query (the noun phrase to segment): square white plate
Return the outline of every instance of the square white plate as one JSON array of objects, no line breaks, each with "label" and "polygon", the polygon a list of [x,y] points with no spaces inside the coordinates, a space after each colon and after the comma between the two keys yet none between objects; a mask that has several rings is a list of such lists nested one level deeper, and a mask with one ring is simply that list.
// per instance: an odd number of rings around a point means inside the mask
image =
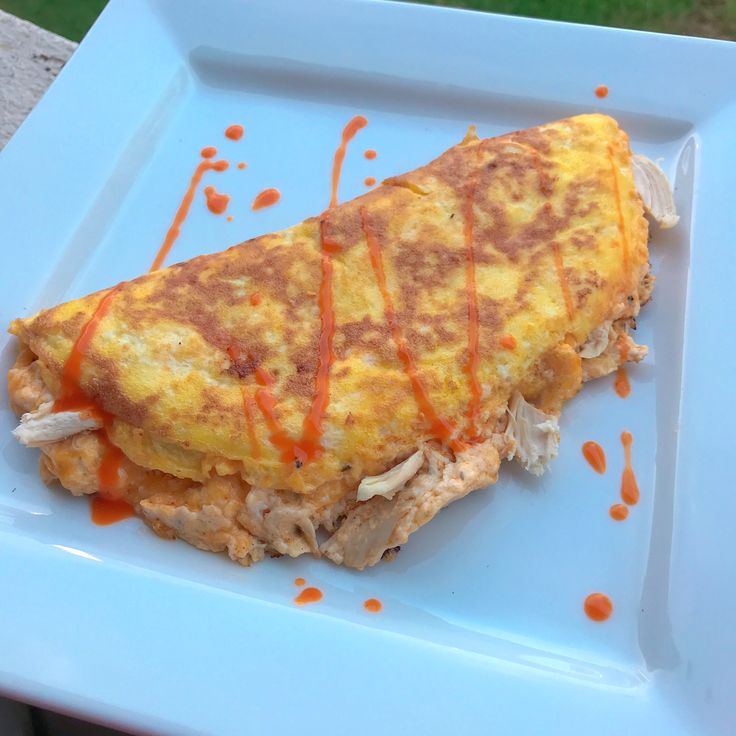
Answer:
[{"label": "square white plate", "polygon": [[[232,194],[232,222],[207,212],[200,188],[169,262],[214,250],[320,212],[328,202],[330,163],[344,123],[357,112],[370,120],[349,148],[341,184],[341,200],[360,194],[365,176],[382,177],[420,165],[460,139],[471,121],[487,136],[590,110],[608,111],[630,132],[633,149],[659,159],[674,182],[682,223],[673,231],[655,233],[651,251],[657,282],[654,300],[643,311],[638,335],[652,350],[644,363],[631,369],[632,395],[622,402],[605,379],[587,386],[563,413],[561,455],[541,481],[506,466],[497,485],[453,505],[413,536],[395,561],[360,573],[309,560],[270,560],[246,570],[219,556],[158,539],[136,518],[106,528],[90,524],[87,503],[41,485],[34,455],[9,437],[16,419],[3,403],[0,478],[0,688],[7,694],[132,730],[161,733],[338,732],[572,734],[730,734],[734,730],[736,673],[735,500],[731,470],[735,361],[732,314],[736,310],[732,211],[736,180],[736,47],[732,44],[363,0],[227,1],[113,0],[56,82],[0,156],[1,322],[136,275],[149,267],[205,144],[249,168],[208,175],[207,181]],[[613,523],[606,512],[616,499],[623,458],[618,434],[625,428],[634,432],[634,462],[643,496],[625,523]],[[594,589],[611,594],[616,609],[611,620],[597,625],[583,616],[581,601]],[[609,471],[599,477],[582,461],[580,444],[595,438],[608,451]],[[324,601],[301,609],[292,604],[296,574],[323,589]],[[251,213],[251,197],[265,186],[278,186],[284,197],[275,207]],[[246,125],[242,141],[227,141],[221,132],[233,121]],[[385,604],[379,615],[365,613],[361,601],[375,595]],[[15,342],[2,341],[2,371],[14,359]],[[592,91],[601,82],[611,90],[602,101]],[[360,155],[369,146],[380,153],[373,162]]]}]

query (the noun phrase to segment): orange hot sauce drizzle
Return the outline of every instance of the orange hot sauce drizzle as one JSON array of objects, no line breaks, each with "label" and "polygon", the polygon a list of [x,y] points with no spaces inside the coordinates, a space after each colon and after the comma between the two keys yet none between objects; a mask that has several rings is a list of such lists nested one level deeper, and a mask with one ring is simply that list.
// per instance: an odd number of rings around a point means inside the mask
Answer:
[{"label": "orange hot sauce drizzle", "polygon": [[295,444],[281,424],[276,407],[276,401],[269,388],[274,384],[275,380],[268,370],[260,366],[255,370],[256,380],[259,385],[255,395],[255,399],[269,429],[269,439],[274,446],[281,451],[281,458],[283,462],[290,463],[297,459],[303,462],[304,458],[298,457],[295,453]]},{"label": "orange hot sauce drizzle", "polygon": [[584,603],[584,610],[587,616],[595,621],[599,622],[607,620],[611,615],[613,611],[613,604],[609,597],[603,593],[595,592],[586,597]]},{"label": "orange hot sauce drizzle", "polygon": [[477,435],[476,419],[480,409],[482,390],[478,377],[479,355],[479,323],[475,266],[474,237],[474,214],[473,210],[476,186],[474,181],[468,188],[464,200],[464,239],[466,254],[466,286],[468,309],[468,357],[464,369],[468,376],[470,388],[470,399],[466,415],[468,422],[468,434],[471,439]]},{"label": "orange hot sauce drizzle", "polygon": [[259,193],[254,199],[251,208],[253,211],[261,209],[265,207],[272,206],[280,200],[281,194],[279,190],[275,188],[266,188]]},{"label": "orange hot sauce drizzle", "polygon": [[[304,418],[301,437],[296,441],[289,437],[279,420],[274,397],[270,390],[275,380],[263,367],[256,368],[256,379],[260,386],[256,393],[256,401],[269,428],[269,439],[281,452],[283,462],[295,462],[299,465],[318,456],[322,450],[321,439],[323,431],[322,424],[329,401],[329,376],[334,357],[332,346],[335,328],[335,320],[332,291],[332,279],[333,271],[332,256],[342,250],[340,244],[326,239],[324,227],[329,215],[325,212],[320,222],[321,264],[321,279],[319,295],[320,327],[318,366],[313,400],[308,413]],[[341,170],[348,143],[367,122],[365,117],[359,115],[352,118],[344,128],[340,145],[336,151],[333,162],[331,196],[328,210],[337,204],[337,193]],[[254,200],[253,209],[257,209],[258,199],[268,192],[274,192],[277,200],[279,195],[278,190],[265,190]]]},{"label": "orange hot sauce drizzle", "polygon": [[214,157],[217,153],[217,149],[212,146],[207,146],[202,148],[200,153],[203,158],[210,158]]},{"label": "orange hot sauce drizzle", "polygon": [[92,521],[99,525],[108,525],[136,515],[133,506],[124,500],[118,499],[110,499],[95,493],[91,499],[91,503],[90,512]]},{"label": "orange hot sauce drizzle", "polygon": [[69,410],[89,409],[98,416],[102,412],[82,391],[80,386],[81,372],[81,365],[99,324],[109,310],[114,297],[123,284],[119,284],[109,290],[105,296],[101,299],[92,315],[80,332],[62,369],[60,397],[54,402],[53,408],[54,412]]},{"label": "orange hot sauce drizzle", "polygon": [[629,511],[628,507],[624,504],[613,504],[609,509],[609,514],[611,518],[617,521],[621,521],[626,519],[629,515]]},{"label": "orange hot sauce drizzle", "polygon": [[303,422],[302,437],[298,444],[306,459],[312,459],[321,452],[322,423],[329,401],[329,382],[330,372],[334,357],[332,346],[335,329],[335,319],[332,290],[332,277],[333,273],[332,254],[340,250],[339,244],[330,241],[326,238],[324,228],[327,218],[326,214],[320,222],[320,238],[322,250],[321,259],[321,267],[322,275],[319,294],[319,308],[321,325],[319,341],[319,352],[317,373],[315,381],[315,391],[310,410]]},{"label": "orange hot sauce drizzle", "polygon": [[627,398],[631,391],[631,387],[625,365],[628,355],[628,345],[620,336],[617,341],[620,364],[617,369],[614,381],[614,390],[620,398]]},{"label": "orange hot sauce drizzle", "polygon": [[373,149],[366,149],[364,152],[364,157],[367,159],[372,160],[376,158],[377,156],[377,152]]},{"label": "orange hot sauce drizzle", "polygon": [[367,119],[361,115],[355,115],[347,124],[343,130],[341,142],[338,147],[335,153],[333,162],[332,177],[331,196],[329,204],[330,208],[336,206],[338,200],[337,195],[342,166],[346,151],[347,145],[353,138],[357,132],[368,124]]},{"label": "orange hot sauce drizzle", "polygon": [[632,465],[631,450],[633,442],[633,437],[630,432],[624,431],[621,435],[621,441],[624,448],[625,458],[625,464],[621,479],[621,488],[620,492],[622,500],[629,506],[634,505],[639,502],[640,492]]},{"label": "orange hot sauce drizzle", "polygon": [[[253,412],[255,403],[246,386],[241,383],[240,388],[242,398],[244,418],[245,416],[247,430],[253,453],[253,458],[259,458],[261,453],[260,450],[260,444],[256,433]],[[237,346],[232,345],[227,348],[228,355],[233,363],[240,357],[240,351]]]},{"label": "orange hot sauce drizzle", "polygon": [[428,422],[433,435],[449,442],[452,448],[458,450],[463,448],[462,443],[451,439],[454,427],[451,423],[438,415],[429,397],[425,387],[419,375],[412,355],[407,344],[396,315],[391,295],[388,289],[380,246],[375,235],[368,225],[366,209],[361,206],[360,211],[362,227],[367,243],[371,262],[379,289],[382,295],[384,303],[384,313],[393,337],[399,359],[410,380],[415,400],[420,411]]},{"label": "orange hot sauce drizzle", "polygon": [[621,200],[620,190],[616,168],[613,156],[613,151],[610,144],[607,149],[608,153],[608,157],[611,168],[618,218],[618,227],[623,249],[623,260],[624,270],[628,272],[629,266],[629,246],[628,237],[626,233]]},{"label": "orange hot sauce drizzle", "polygon": [[332,256],[342,251],[342,246],[326,237],[325,230],[329,209],[336,206],[339,180],[348,143],[360,129],[367,125],[367,119],[359,115],[352,118],[344,128],[340,145],[334,154],[330,204],[320,221],[321,267],[321,280],[319,294],[320,331],[318,363],[314,395],[310,409],[303,422],[302,435],[299,441],[294,444],[294,455],[303,462],[313,459],[321,453],[322,424],[329,402],[329,379],[334,356],[332,346],[335,329],[335,319],[332,288],[333,270]]},{"label": "orange hot sauce drizzle", "polygon": [[602,474],[606,471],[606,459],[604,450],[596,441],[586,441],[582,446],[582,454],[590,465],[597,473]]},{"label": "orange hot sauce drizzle", "polygon": [[608,94],[608,90],[609,92],[607,85],[602,84],[595,87],[595,92],[596,96],[600,98],[605,98]]},{"label": "orange hot sauce drizzle", "polygon": [[366,610],[372,613],[379,613],[382,609],[382,604],[380,600],[375,598],[370,598],[365,600],[363,605]]},{"label": "orange hot sauce drizzle", "polygon": [[246,421],[247,429],[253,452],[253,456],[256,460],[261,457],[260,446],[255,429],[253,412],[255,403],[246,386],[242,384],[240,386],[243,404],[243,410]]},{"label": "orange hot sauce drizzle", "polygon": [[[107,292],[98,304],[92,315],[80,332],[62,369],[60,397],[53,404],[53,411],[81,411],[99,418],[103,421],[103,429],[98,436],[105,448],[98,470],[98,491],[109,496],[116,493],[119,481],[119,472],[123,457],[122,451],[110,441],[108,434],[112,421],[112,416],[98,406],[87,396],[83,392],[80,386],[82,361],[97,330],[101,321],[109,310],[113,299],[123,284],[119,284]],[[94,509],[98,509],[97,516],[101,518],[105,515],[100,510],[102,501],[92,503],[93,520],[97,520]],[[111,523],[116,519],[110,518],[110,521],[101,521],[98,523]],[[109,512],[108,517],[114,516],[113,510]],[[132,511],[124,516],[132,516]]]},{"label": "orange hot sauce drizzle", "polygon": [[560,247],[556,241],[551,242],[555,265],[569,320],[572,320],[574,316],[574,307],[565,270]]},{"label": "orange hot sauce drizzle", "polygon": [[499,340],[499,344],[504,348],[508,350],[514,350],[517,345],[517,340],[513,335],[509,334],[504,334]]},{"label": "orange hot sauce drizzle", "polygon": [[194,197],[195,192],[205,172],[209,170],[224,171],[229,165],[226,160],[213,161],[206,159],[198,164],[192,176],[188,187],[175,214],[173,221],[155,258],[149,270],[154,271],[160,268],[162,264],[180,233],[181,226],[187,216]]},{"label": "orange hot sauce drizzle", "polygon": [[317,602],[323,598],[323,594],[320,589],[313,587],[306,587],[294,599],[294,603],[301,605]]},{"label": "orange hot sauce drizzle", "polygon": [[624,398],[628,397],[631,391],[631,388],[627,372],[625,367],[622,363],[617,369],[614,381],[614,389],[616,393],[620,398]]},{"label": "orange hot sauce drizzle", "polygon": [[261,294],[258,292],[254,292],[250,294],[249,300],[251,305],[256,306],[260,304],[262,300]]},{"label": "orange hot sauce drizzle", "polygon": [[234,124],[229,126],[228,126],[224,132],[224,135],[228,138],[232,140],[239,140],[243,136],[244,130],[243,126],[239,124]]},{"label": "orange hot sauce drizzle", "polygon": [[223,214],[226,210],[230,200],[230,196],[226,194],[217,192],[214,186],[211,185],[204,188],[204,192],[208,209],[214,214],[218,215]]},{"label": "orange hot sauce drizzle", "polygon": [[124,456],[122,451],[110,441],[108,434],[111,424],[111,418],[106,418],[104,425],[104,432],[100,434],[100,438],[105,446],[105,451],[98,469],[98,478],[99,492],[113,497],[117,491],[119,483],[119,471],[121,467]]}]

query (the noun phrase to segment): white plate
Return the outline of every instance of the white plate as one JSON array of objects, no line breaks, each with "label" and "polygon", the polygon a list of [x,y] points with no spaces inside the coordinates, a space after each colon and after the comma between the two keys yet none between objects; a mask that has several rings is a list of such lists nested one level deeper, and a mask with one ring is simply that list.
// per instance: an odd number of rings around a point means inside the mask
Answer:
[{"label": "white plate", "polygon": [[[644,309],[639,334],[652,350],[644,364],[631,370],[633,395],[623,402],[612,391],[610,378],[588,386],[564,411],[560,457],[541,481],[505,466],[498,484],[450,507],[414,536],[395,561],[358,573],[315,561],[279,559],[243,569],[220,556],[158,539],[135,518],[107,528],[89,523],[87,502],[41,486],[33,452],[20,448],[8,434],[15,420],[4,404],[0,445],[0,688],[8,694],[133,730],[167,733],[339,732],[573,734],[732,734],[736,680],[735,497],[731,472],[734,347],[733,193],[736,189],[735,47],[731,44],[360,0],[218,2],[112,1],[63,73],[0,156],[0,240],[3,250],[2,321],[136,275],[149,267],[204,145],[215,144],[226,158],[249,165],[207,179],[232,195],[233,222],[209,214],[199,193],[169,262],[216,249],[317,213],[327,204],[332,154],[345,121],[360,112],[370,120],[349,148],[341,186],[342,200],[364,192],[363,177],[381,177],[419,166],[461,138],[469,121],[485,136],[595,109],[613,113],[630,133],[635,150],[659,158],[674,181],[682,221],[675,231],[656,233],[651,252],[658,279],[654,301]],[[625,523],[612,523],[606,511],[617,495],[622,456],[618,435],[630,428],[643,499]],[[581,600],[592,590],[604,590],[615,600],[614,617],[599,625],[584,617]],[[608,451],[609,472],[599,477],[582,460],[579,447],[594,438]],[[292,605],[296,574],[324,589],[324,601],[303,609]],[[254,193],[268,185],[283,190],[280,204],[254,213],[247,208]],[[233,121],[245,124],[246,136],[235,144],[221,133]],[[370,595],[383,599],[384,612],[370,616],[361,605]],[[14,340],[3,341],[3,370],[13,358]],[[611,88],[604,101],[592,94],[599,82]],[[367,146],[379,150],[375,162],[360,155]]]}]

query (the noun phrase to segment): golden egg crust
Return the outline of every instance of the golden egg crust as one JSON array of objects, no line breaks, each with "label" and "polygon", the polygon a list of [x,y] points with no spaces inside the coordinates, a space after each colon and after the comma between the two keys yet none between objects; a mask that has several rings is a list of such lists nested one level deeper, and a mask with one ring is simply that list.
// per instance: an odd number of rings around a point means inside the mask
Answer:
[{"label": "golden egg crust", "polygon": [[[214,474],[238,474],[251,485],[306,494],[347,472],[355,478],[382,472],[429,439],[460,443],[488,433],[514,390],[542,398],[551,381],[564,386],[563,399],[580,385],[579,359],[564,360],[566,345],[574,349],[636,289],[647,268],[647,222],[633,182],[628,138],[611,117],[591,113],[485,140],[471,135],[424,167],[386,180],[371,192],[292,227],[138,277],[119,286],[89,345],[81,370],[80,388],[115,418],[108,435],[136,465],[199,481]],[[107,291],[101,291],[14,321],[9,328],[39,357],[50,392],[58,396],[60,375],[74,343]],[[278,432],[298,443],[317,394],[318,373],[324,369],[326,328],[330,333],[332,358],[327,373],[328,390],[321,417],[321,450],[306,461],[287,455],[275,437]],[[450,438],[441,438],[417,398],[417,381],[436,415],[451,427]],[[325,328],[325,271],[328,267],[332,323]],[[474,391],[481,397],[471,419]],[[263,407],[270,396],[271,416]]]}]

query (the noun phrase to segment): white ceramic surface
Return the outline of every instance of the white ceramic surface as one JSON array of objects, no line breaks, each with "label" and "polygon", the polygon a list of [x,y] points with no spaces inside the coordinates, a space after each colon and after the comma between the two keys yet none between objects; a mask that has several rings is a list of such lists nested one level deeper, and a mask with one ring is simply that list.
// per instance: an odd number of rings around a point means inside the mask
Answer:
[{"label": "white ceramic surface", "polygon": [[[507,465],[497,486],[456,503],[413,536],[395,561],[358,573],[315,561],[278,559],[245,570],[221,556],[158,539],[135,518],[107,528],[90,524],[87,502],[41,485],[34,452],[19,447],[8,434],[15,422],[4,397],[0,425],[0,689],[7,694],[129,729],[154,733],[343,733],[589,734],[730,734],[736,721],[732,691],[736,684],[735,497],[728,461],[732,455],[734,262],[731,210],[736,183],[736,48],[731,44],[363,0],[219,1],[113,0],[59,78],[0,156],[0,246],[2,253],[0,322],[133,276],[148,268],[205,144],[249,168],[208,174],[206,182],[232,194],[232,223],[207,212],[200,190],[169,262],[217,249],[320,212],[328,202],[331,159],[345,121],[358,112],[370,119],[348,150],[340,191],[343,200],[364,192],[364,176],[382,177],[421,165],[461,138],[471,121],[483,137],[595,109],[615,115],[630,134],[634,150],[660,159],[674,183],[682,221],[675,231],[656,232],[650,249],[658,280],[654,300],[643,311],[638,335],[652,350],[644,363],[631,369],[632,395],[621,401],[606,378],[588,386],[563,412],[561,455],[541,481]],[[624,524],[610,521],[623,459],[618,435],[625,427],[635,434],[633,454],[643,498]],[[600,625],[584,617],[581,601],[594,589],[611,594],[616,613]],[[597,439],[608,451],[609,471],[599,477],[582,461],[580,444]],[[324,589],[324,601],[303,609],[292,605],[296,574]],[[283,196],[277,206],[251,213],[251,197],[265,186],[278,186]],[[221,133],[233,121],[246,125],[242,141],[227,141]],[[361,602],[374,595],[385,603],[379,615],[366,614]],[[12,362],[16,344],[2,341],[2,370]],[[611,88],[603,101],[592,92],[600,82]],[[380,152],[373,162],[361,156],[368,146]]]}]

